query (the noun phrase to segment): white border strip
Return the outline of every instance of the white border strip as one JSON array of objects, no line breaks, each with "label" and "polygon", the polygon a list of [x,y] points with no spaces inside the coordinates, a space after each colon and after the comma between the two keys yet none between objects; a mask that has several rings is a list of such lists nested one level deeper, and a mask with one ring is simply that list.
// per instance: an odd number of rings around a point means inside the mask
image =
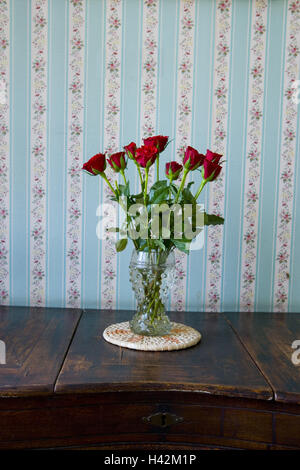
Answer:
[{"label": "white border strip", "polygon": [[[108,155],[115,152],[120,151],[120,101],[121,79],[122,18],[122,0],[107,0],[106,11],[106,68],[104,99],[104,148]],[[101,272],[100,286],[101,291],[100,296],[102,309],[114,309],[116,305],[116,294],[117,257],[115,244],[111,236],[107,233],[107,237],[102,241]],[[110,198],[111,192],[106,183],[103,182],[103,202],[111,204]],[[103,214],[108,222],[108,226],[116,226],[116,221],[114,215],[107,209]],[[116,179],[117,176],[108,164],[106,174],[109,179]]]},{"label": "white border strip", "polygon": [[243,210],[244,218],[242,237],[241,275],[240,282],[240,311],[254,311],[257,253],[258,225],[259,210],[260,184],[261,173],[260,168],[262,143],[263,123],[264,87],[266,47],[266,33],[268,2],[265,0],[256,0],[252,5],[251,44],[249,74],[248,110],[247,123],[247,137],[245,174],[246,178],[244,186],[244,206]]},{"label": "white border strip", "polygon": [[83,150],[84,98],[83,92],[84,88],[84,58],[85,18],[86,0],[71,0],[69,11],[69,41],[68,82],[68,136],[67,147],[68,151],[67,158],[67,215],[66,248],[66,306],[75,307],[80,307],[81,303],[81,249],[82,227],[81,213],[82,203],[82,185],[81,174]]},{"label": "white border strip", "polygon": [[10,221],[10,190],[9,186],[10,158],[10,147],[9,143],[10,137],[10,105],[9,101],[10,61],[10,46],[9,42],[10,28],[9,12],[10,6],[9,0],[0,4],[0,28],[1,32],[0,37],[1,44],[0,53],[0,71],[1,75],[0,88],[0,131],[1,135],[0,144],[0,304],[5,305],[9,304],[9,293],[10,289],[9,280],[9,251],[10,229],[9,225]]},{"label": "white border strip", "polygon": [[[211,140],[211,151],[224,155],[225,160],[227,136],[228,106],[229,78],[229,67],[231,43],[231,27],[232,5],[231,0],[226,1],[218,0],[216,7],[215,34],[214,68],[213,87],[212,121]],[[207,246],[205,308],[206,311],[219,311],[220,307],[221,293],[221,289],[223,230],[223,226],[213,226],[207,228],[207,233],[206,240]],[[222,216],[224,212],[225,188],[225,180],[226,164],[225,164],[218,178],[210,184],[207,189],[209,192],[209,204],[207,208],[207,212]]]}]

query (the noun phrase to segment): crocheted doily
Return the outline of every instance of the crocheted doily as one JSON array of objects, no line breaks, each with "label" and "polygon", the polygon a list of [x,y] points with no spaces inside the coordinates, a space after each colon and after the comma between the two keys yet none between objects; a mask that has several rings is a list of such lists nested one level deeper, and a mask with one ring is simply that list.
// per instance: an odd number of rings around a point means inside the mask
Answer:
[{"label": "crocheted doily", "polygon": [[129,324],[129,322],[123,322],[108,326],[103,332],[103,336],[105,340],[112,344],[132,349],[146,351],[168,351],[188,348],[198,343],[201,338],[201,334],[193,328],[179,323],[172,323],[172,328],[169,334],[162,336],[145,336],[136,334],[131,331]]}]

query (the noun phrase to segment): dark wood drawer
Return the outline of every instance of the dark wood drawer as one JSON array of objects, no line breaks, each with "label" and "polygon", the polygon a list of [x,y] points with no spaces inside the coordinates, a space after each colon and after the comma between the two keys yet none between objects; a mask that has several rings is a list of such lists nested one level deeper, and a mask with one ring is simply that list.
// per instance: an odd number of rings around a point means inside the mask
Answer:
[{"label": "dark wood drawer", "polygon": [[152,404],[113,404],[108,406],[102,405],[89,405],[19,410],[0,411],[0,441],[4,442],[21,441],[27,441],[39,439],[51,439],[67,437],[75,437],[97,435],[109,435],[116,436],[120,434],[140,433],[147,434],[181,434],[220,435],[221,429],[221,409],[194,405],[175,405],[171,407],[162,405],[157,406]]},{"label": "dark wood drawer", "polygon": [[41,407],[0,411],[0,448],[19,447],[62,447],[70,445],[95,445],[102,446],[112,444],[147,442],[158,443],[163,442],[177,444],[183,442],[192,446],[208,444],[212,446],[243,448],[269,448],[275,445],[300,446],[299,438],[290,434],[287,430],[291,428],[298,429],[300,417],[277,413],[277,441],[274,440],[273,411],[236,408],[224,406],[212,406],[204,404],[162,403],[111,403],[95,402],[96,396],[89,400],[83,394],[76,403],[66,397],[51,405],[51,399],[45,401],[45,406]]}]

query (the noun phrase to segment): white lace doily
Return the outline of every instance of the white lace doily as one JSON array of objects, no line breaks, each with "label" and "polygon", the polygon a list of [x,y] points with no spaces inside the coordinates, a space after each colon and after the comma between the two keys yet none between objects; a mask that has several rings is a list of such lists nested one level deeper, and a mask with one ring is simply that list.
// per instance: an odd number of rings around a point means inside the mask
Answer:
[{"label": "white lace doily", "polygon": [[109,326],[104,330],[103,335],[104,339],[110,343],[120,346],[132,349],[146,351],[167,351],[185,349],[195,345],[200,341],[201,335],[198,331],[191,327],[178,323],[172,323],[172,328],[169,334],[162,336],[145,336],[136,334],[131,331],[129,324],[129,322],[123,322],[121,323],[113,324]]}]

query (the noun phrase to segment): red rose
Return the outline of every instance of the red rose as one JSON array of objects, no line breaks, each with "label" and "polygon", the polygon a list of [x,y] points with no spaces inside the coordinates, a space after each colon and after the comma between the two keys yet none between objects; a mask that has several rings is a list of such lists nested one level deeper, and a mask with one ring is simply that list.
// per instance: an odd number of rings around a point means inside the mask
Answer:
[{"label": "red rose", "polygon": [[136,160],[139,165],[144,168],[149,168],[155,161],[158,155],[158,152],[156,147],[148,145],[146,147],[146,145],[141,147],[136,150]]},{"label": "red rose", "polygon": [[145,147],[146,146],[155,146],[160,154],[166,147],[168,142],[169,137],[168,136],[164,136],[158,135],[160,136],[155,136],[144,139],[143,139]]},{"label": "red rose", "polygon": [[206,159],[213,162],[218,164],[220,160],[223,155],[219,154],[213,152],[208,149],[207,150],[206,155]]},{"label": "red rose", "polygon": [[206,158],[204,161],[203,166],[202,175],[204,180],[212,181],[215,180],[220,173],[222,169],[222,167],[217,163],[213,161],[211,161]]},{"label": "red rose", "polygon": [[166,163],[166,175],[171,181],[174,180],[178,179],[179,175],[183,168],[183,166],[175,161],[170,162]]},{"label": "red rose", "polygon": [[124,150],[125,150],[128,157],[128,158],[133,159],[135,159],[136,151],[137,147],[135,143],[133,142],[132,141],[129,145],[125,146],[124,145]]},{"label": "red rose", "polygon": [[108,160],[108,162],[110,165],[114,170],[114,171],[118,172],[125,169],[127,163],[125,159],[125,152],[117,152],[119,153],[112,154]]},{"label": "red rose", "polygon": [[203,164],[203,162],[205,158],[205,156],[201,154],[195,149],[189,146],[185,149],[185,153],[183,163],[185,168],[192,171],[196,169]]},{"label": "red rose", "polygon": [[105,154],[98,153],[89,159],[88,162],[84,163],[82,169],[88,172],[89,174],[94,175],[105,172],[106,167],[106,163]]}]

